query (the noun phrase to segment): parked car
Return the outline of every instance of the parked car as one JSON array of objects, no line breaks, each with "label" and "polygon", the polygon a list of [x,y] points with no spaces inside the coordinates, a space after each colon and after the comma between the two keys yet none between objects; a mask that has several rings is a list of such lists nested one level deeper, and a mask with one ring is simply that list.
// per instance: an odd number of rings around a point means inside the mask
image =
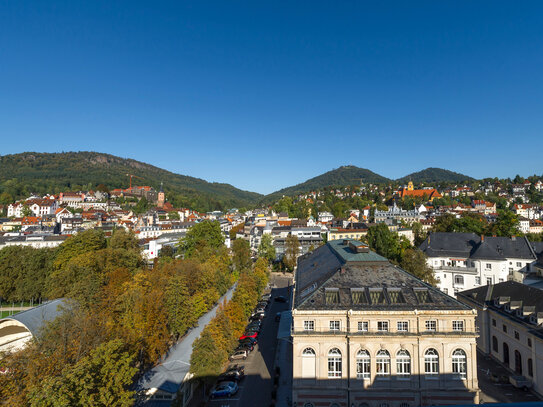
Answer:
[{"label": "parked car", "polygon": [[283,296],[277,296],[273,299],[277,302],[285,303],[287,302],[287,298]]},{"label": "parked car", "polygon": [[269,302],[271,298],[271,294],[264,294],[263,296],[262,294],[261,300],[264,301],[265,301]]},{"label": "parked car", "polygon": [[255,331],[260,332],[261,328],[261,326],[260,325],[250,324],[245,328],[246,332],[253,331]]},{"label": "parked car", "polygon": [[275,316],[275,321],[278,322],[279,322],[281,318],[281,314],[282,314],[281,312],[277,312]]},{"label": "parked car", "polygon": [[252,329],[250,328],[254,328],[260,330],[261,327],[262,329],[262,323],[261,325],[260,321],[254,321],[247,324],[247,328],[246,328],[248,331]]},{"label": "parked car", "polygon": [[227,382],[221,382],[212,390],[211,395],[212,398],[225,397],[230,397],[235,394],[236,394],[238,390],[238,386],[236,382],[234,381],[229,381]]},{"label": "parked car", "polygon": [[265,315],[266,314],[257,314],[255,313],[251,316],[250,321],[260,320],[259,321],[263,319]]},{"label": "parked car", "polygon": [[229,358],[230,361],[243,359],[244,361],[247,357],[249,352],[245,350],[238,350],[234,352]]},{"label": "parked car", "polygon": [[254,347],[258,342],[256,338],[244,338],[246,339],[239,340],[239,344],[242,345],[249,343]]},{"label": "parked car", "polygon": [[514,387],[522,389],[526,391],[530,388],[531,388],[533,384],[532,381],[521,375],[513,375],[509,377],[509,381]]},{"label": "parked car", "polygon": [[242,350],[248,352],[246,353],[250,353],[254,348],[254,345],[250,343],[243,343],[245,344],[241,344],[236,347],[235,351],[240,351]]},{"label": "parked car", "polygon": [[243,379],[245,375],[243,366],[235,365],[228,369],[218,377],[218,382],[225,381],[234,381],[238,382],[242,380]]},{"label": "parked car", "polygon": [[255,311],[252,315],[252,317],[257,316],[259,316],[261,320],[262,319],[264,318],[266,314],[264,310],[259,310]]},{"label": "parked car", "polygon": [[258,314],[265,314],[265,308],[261,307],[259,307],[254,311]]},{"label": "parked car", "polygon": [[256,338],[258,336],[258,332],[256,331],[249,331],[247,332],[246,332],[238,339],[242,340],[246,338]]},{"label": "parked car", "polygon": [[257,307],[262,308],[267,308],[269,304],[268,303],[267,301],[260,301],[257,305]]}]

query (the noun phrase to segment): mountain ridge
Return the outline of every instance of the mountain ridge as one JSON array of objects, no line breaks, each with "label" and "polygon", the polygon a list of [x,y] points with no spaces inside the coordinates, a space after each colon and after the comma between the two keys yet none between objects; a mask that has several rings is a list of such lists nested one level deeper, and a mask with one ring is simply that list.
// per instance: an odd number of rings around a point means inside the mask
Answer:
[{"label": "mountain ridge", "polygon": [[7,192],[15,199],[27,196],[31,193],[58,193],[64,190],[85,189],[95,189],[100,183],[111,189],[128,187],[128,173],[133,174],[141,179],[134,179],[135,184],[146,184],[158,189],[163,180],[167,197],[178,205],[200,210],[224,209],[254,205],[263,195],[253,192],[245,191],[225,183],[209,182],[199,178],[174,173],[149,164],[129,158],[124,158],[108,154],[89,151],[50,153],[27,152],[0,156],[0,193]]}]

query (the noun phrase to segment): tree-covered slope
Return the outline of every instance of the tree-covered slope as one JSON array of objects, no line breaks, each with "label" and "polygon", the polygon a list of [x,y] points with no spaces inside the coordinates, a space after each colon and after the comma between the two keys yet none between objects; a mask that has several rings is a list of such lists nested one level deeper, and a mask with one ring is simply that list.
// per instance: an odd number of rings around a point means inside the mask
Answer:
[{"label": "tree-covered slope", "polygon": [[3,202],[10,196],[14,199],[23,198],[32,193],[40,194],[93,189],[102,184],[111,189],[128,187],[130,181],[126,174],[132,174],[141,178],[133,178],[133,185],[148,185],[158,189],[162,181],[167,198],[175,205],[184,206],[203,211],[252,205],[261,198],[260,194],[241,190],[225,183],[211,183],[201,179],[173,173],[148,164],[131,159],[127,159],[107,154],[92,152],[42,153],[27,152],[19,154],[0,156],[0,194],[4,193]]},{"label": "tree-covered slope", "polygon": [[451,182],[455,183],[467,181],[473,181],[473,178],[466,175],[443,169],[439,168],[428,168],[420,171],[415,172],[397,180],[402,183],[412,181],[415,183],[428,183]]},{"label": "tree-covered slope", "polygon": [[281,189],[265,197],[265,201],[272,201],[284,195],[291,196],[311,191],[328,187],[337,187],[355,185],[360,185],[361,182],[366,183],[388,183],[390,180],[367,169],[361,168],[354,166],[343,166],[338,168],[317,176],[297,185]]}]

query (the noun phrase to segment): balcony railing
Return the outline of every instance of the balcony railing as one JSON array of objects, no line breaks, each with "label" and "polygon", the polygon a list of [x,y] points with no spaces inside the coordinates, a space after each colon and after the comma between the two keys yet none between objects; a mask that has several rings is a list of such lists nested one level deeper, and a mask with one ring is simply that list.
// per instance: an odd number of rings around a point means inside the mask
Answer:
[{"label": "balcony railing", "polygon": [[439,265],[441,266],[436,266],[432,268],[436,271],[446,271],[458,273],[469,274],[477,274],[477,269],[474,267],[465,267],[451,266]]}]

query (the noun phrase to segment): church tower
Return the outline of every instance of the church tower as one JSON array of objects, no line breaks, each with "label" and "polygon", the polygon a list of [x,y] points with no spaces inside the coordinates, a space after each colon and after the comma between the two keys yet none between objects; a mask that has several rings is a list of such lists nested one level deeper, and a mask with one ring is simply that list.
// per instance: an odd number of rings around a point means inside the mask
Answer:
[{"label": "church tower", "polygon": [[408,182],[408,186],[407,190],[412,191],[414,190],[414,186],[412,181],[410,181]]},{"label": "church tower", "polygon": [[165,200],[165,195],[163,189],[163,184],[161,181],[161,186],[160,190],[158,194],[157,205],[160,209],[161,208],[164,206]]}]

